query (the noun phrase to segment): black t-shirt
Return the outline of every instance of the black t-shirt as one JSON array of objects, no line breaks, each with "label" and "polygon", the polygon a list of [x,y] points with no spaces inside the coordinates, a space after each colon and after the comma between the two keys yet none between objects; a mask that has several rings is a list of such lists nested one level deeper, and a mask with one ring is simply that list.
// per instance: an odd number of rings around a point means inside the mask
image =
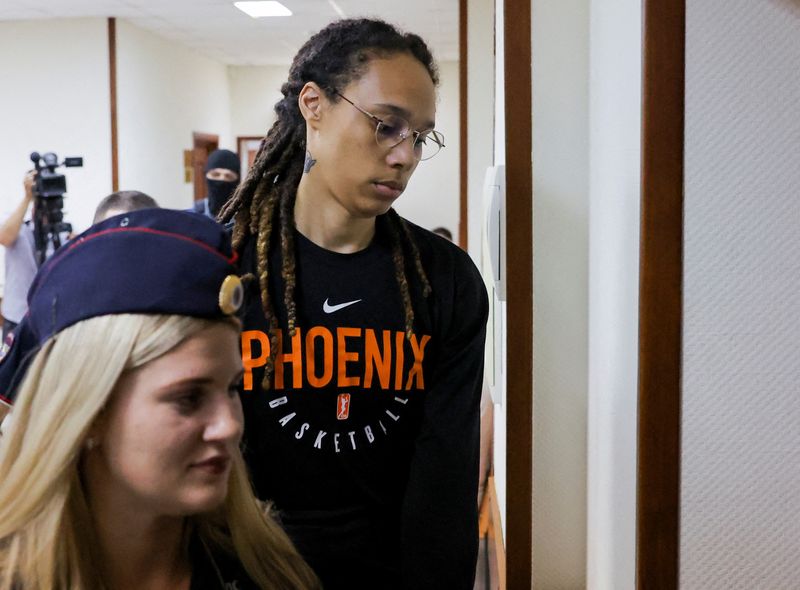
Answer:
[{"label": "black t-shirt", "polygon": [[[404,309],[392,258],[392,244],[385,217],[378,217],[374,241],[363,251],[346,255],[325,250],[295,231],[297,331],[288,335],[281,258],[276,229],[270,262],[270,294],[280,327],[272,390],[260,388],[270,339],[255,280],[249,289],[242,337],[246,454],[258,496],[274,501],[288,532],[327,588],[472,588],[477,548],[477,493],[480,399],[488,302],[482,278],[466,253],[442,238],[409,223],[433,292],[425,299],[410,249],[405,251],[406,271],[415,311],[414,336],[406,338]],[[242,271],[256,273],[255,242],[251,239],[242,252]]]}]

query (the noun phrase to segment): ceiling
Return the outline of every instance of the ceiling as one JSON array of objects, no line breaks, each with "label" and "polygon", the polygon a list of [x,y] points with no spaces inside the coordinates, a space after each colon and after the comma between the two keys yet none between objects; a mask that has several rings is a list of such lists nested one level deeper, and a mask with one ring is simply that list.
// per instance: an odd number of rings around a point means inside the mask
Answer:
[{"label": "ceiling", "polygon": [[458,0],[281,0],[294,14],[289,17],[253,19],[234,7],[232,0],[1,0],[0,5],[0,21],[88,17],[117,17],[165,38],[176,41],[220,62],[235,65],[270,65],[289,64],[296,52],[308,37],[331,21],[342,17],[377,16],[422,36],[431,46],[437,60],[458,60]]}]

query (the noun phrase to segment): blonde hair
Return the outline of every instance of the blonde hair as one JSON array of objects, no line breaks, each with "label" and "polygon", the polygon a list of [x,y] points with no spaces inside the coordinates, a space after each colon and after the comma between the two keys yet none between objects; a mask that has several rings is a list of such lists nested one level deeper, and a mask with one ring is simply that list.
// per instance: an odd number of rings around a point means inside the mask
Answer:
[{"label": "blonde hair", "polygon": [[[172,315],[121,314],[95,317],[66,328],[43,345],[32,362],[19,391],[11,427],[0,443],[0,590],[104,589],[96,554],[97,546],[91,515],[81,480],[80,459],[89,430],[107,403],[111,393],[123,372],[143,365],[171,350],[185,339],[213,325],[215,321]],[[263,588],[290,589],[320,588],[317,579],[277,523],[262,510],[255,499],[241,454],[237,452],[230,477],[228,495],[222,506],[211,513],[189,517],[193,528],[207,547],[236,556],[254,582]],[[228,320],[238,329],[238,321]]]}]

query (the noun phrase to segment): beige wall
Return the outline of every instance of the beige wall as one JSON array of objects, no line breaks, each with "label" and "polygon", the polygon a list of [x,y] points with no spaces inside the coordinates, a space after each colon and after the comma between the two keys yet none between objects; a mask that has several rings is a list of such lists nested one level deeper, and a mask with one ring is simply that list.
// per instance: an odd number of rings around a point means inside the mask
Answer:
[{"label": "beige wall", "polygon": [[154,197],[163,207],[188,208],[193,201],[193,184],[185,182],[183,171],[183,150],[192,148],[192,132],[212,133],[220,136],[220,147],[235,148],[231,134],[231,107],[227,67],[178,44],[167,40],[123,21],[117,21],[117,75],[120,190],[142,190]]},{"label": "beige wall", "polygon": [[588,263],[589,201],[588,170],[589,146],[589,0],[532,1],[532,15],[534,250],[534,396],[533,567],[535,588],[585,588],[586,542],[586,447],[588,367]]},{"label": "beige wall", "polygon": [[55,151],[61,160],[66,156],[84,156],[84,168],[60,169],[66,174],[68,192],[65,201],[65,217],[79,231],[90,223],[96,203],[111,190],[109,85],[106,19],[71,19],[55,21],[43,20],[16,22],[0,22],[0,79],[2,83],[0,94],[0,128],[3,134],[0,143],[0,210],[5,211],[22,199],[22,177],[32,166],[29,156],[32,151]]},{"label": "beige wall", "polygon": [[280,89],[288,76],[289,65],[284,66],[229,66],[228,71],[231,99],[231,123],[233,136],[264,136],[274,121],[274,106],[282,97]]},{"label": "beige wall", "polygon": [[[5,138],[0,143],[0,196],[3,210],[20,197],[23,172],[31,166],[27,155],[32,151],[55,151],[61,156],[84,155],[84,168],[66,170],[69,193],[64,212],[78,232],[88,227],[98,201],[111,191],[110,103],[107,19],[62,19],[53,21],[0,22],[0,73],[4,87],[0,119]],[[220,134],[221,146],[232,146],[227,67],[118,19],[117,24],[117,86],[120,189],[140,189],[154,196],[162,205],[181,208],[191,206],[192,185],[183,180],[183,150],[192,148],[192,130]]]},{"label": "beige wall", "polygon": [[637,413],[638,291],[641,112],[641,2],[637,0],[592,0],[590,45],[590,215],[588,433],[588,487],[587,588],[591,590],[633,590],[635,583],[636,452]]},{"label": "beige wall", "polygon": [[[68,192],[65,201],[65,216],[78,232],[90,224],[95,205],[111,188],[109,93],[105,19],[73,19],[65,21],[48,21],[0,22],[0,79],[2,83],[0,94],[0,127],[3,135],[0,144],[0,220],[4,218],[23,198],[22,177],[33,165],[29,158],[31,152],[55,152],[61,160],[66,156],[84,156],[84,168],[71,168],[66,171]],[[5,249],[0,246],[0,297],[3,290]]]}]

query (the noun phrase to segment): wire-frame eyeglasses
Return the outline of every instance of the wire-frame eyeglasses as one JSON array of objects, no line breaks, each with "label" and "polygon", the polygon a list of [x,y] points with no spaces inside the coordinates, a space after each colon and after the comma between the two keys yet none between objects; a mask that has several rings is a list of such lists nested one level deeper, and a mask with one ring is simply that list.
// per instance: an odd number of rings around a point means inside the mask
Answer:
[{"label": "wire-frame eyeglasses", "polygon": [[408,121],[398,115],[388,115],[382,118],[373,115],[340,93],[335,93],[362,113],[370,118],[376,123],[375,136],[377,144],[381,147],[389,149],[395,147],[410,136],[413,136],[413,153],[415,158],[420,161],[431,159],[444,147],[444,136],[436,130],[421,132],[411,129]]}]

